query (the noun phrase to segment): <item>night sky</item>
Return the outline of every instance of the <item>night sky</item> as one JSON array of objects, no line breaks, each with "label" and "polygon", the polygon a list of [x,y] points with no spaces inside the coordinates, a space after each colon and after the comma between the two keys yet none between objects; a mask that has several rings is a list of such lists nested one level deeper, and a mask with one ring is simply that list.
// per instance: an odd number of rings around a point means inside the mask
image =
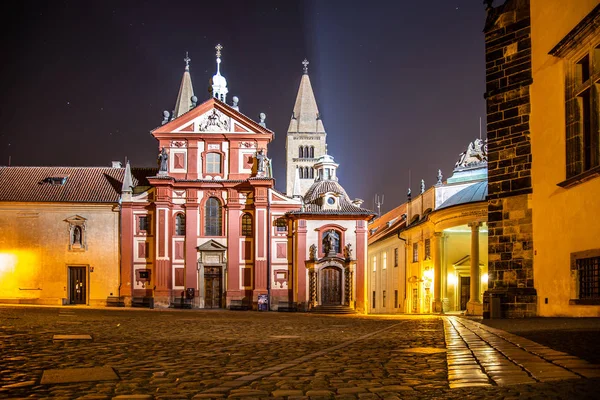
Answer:
[{"label": "night sky", "polygon": [[208,81],[216,70],[214,45],[223,44],[221,71],[228,81],[228,104],[233,95],[240,97],[240,111],[258,121],[259,112],[267,113],[267,127],[275,132],[275,141],[269,146],[278,190],[285,190],[285,137],[302,73],[302,59],[310,60],[309,73],[328,137],[328,150],[340,165],[337,175],[351,198],[364,198],[366,207],[373,208],[374,194],[385,194],[384,212],[405,201],[410,169],[412,192],[417,194],[422,177],[428,187],[435,184],[438,167],[446,179],[467,143],[479,137],[479,120],[482,116],[485,137],[485,70],[483,26],[486,14],[481,0],[375,1],[195,1],[83,1],[11,2],[4,9],[2,78],[1,85],[0,165],[26,165],[110,166],[112,160],[130,160],[133,166],[156,166],[157,142],[148,132],[161,124],[162,110],[173,110],[185,65],[183,58],[188,50],[195,94],[201,102],[208,99]]}]

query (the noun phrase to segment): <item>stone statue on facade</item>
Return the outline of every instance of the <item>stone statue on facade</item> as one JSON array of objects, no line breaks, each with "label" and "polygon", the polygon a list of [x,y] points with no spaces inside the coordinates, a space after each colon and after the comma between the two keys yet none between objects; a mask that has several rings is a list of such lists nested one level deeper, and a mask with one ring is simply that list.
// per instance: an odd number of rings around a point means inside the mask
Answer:
[{"label": "stone statue on facade", "polygon": [[167,151],[166,150],[164,146],[158,156],[159,170],[159,174],[162,173],[164,174],[167,173],[168,157]]},{"label": "stone statue on facade", "polygon": [[338,252],[336,246],[336,241],[339,240],[338,234],[334,231],[330,229],[323,237],[323,247],[325,255],[334,255]]},{"label": "stone statue on facade", "polygon": [[476,139],[475,141],[470,143],[466,151],[461,153],[459,156],[459,160],[455,163],[455,168],[465,168],[475,166],[479,164],[487,163],[487,143],[480,139]]},{"label": "stone statue on facade", "polygon": [[442,185],[443,181],[443,176],[441,170],[442,169],[438,169],[437,179],[437,183],[438,185]]},{"label": "stone statue on facade", "polygon": [[420,185],[420,193],[423,194],[425,190],[425,183],[423,179],[422,178]]},{"label": "stone statue on facade", "polygon": [[257,176],[262,177],[266,176],[267,174],[268,168],[270,161],[266,155],[264,153],[264,149],[260,149],[257,153],[256,155],[257,163]]},{"label": "stone statue on facade", "polygon": [[317,246],[314,244],[312,244],[309,248],[309,258],[310,260],[315,261],[317,258]]},{"label": "stone statue on facade", "polygon": [[344,257],[347,261],[348,260],[352,259],[352,247],[351,243],[347,243],[344,249]]}]

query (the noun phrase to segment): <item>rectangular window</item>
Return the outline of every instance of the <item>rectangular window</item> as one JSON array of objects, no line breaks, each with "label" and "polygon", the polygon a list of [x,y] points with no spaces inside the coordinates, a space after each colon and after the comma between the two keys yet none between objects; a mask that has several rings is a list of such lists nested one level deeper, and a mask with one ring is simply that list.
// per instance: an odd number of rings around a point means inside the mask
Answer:
[{"label": "rectangular window", "polygon": [[287,232],[287,222],[285,218],[278,218],[275,220],[276,230],[276,231],[280,233]]},{"label": "rectangular window", "polygon": [[571,59],[567,62],[566,91],[565,97],[566,113],[566,175],[567,179],[574,177],[600,166],[600,112],[599,101],[600,93],[599,89],[600,81],[600,48],[598,44],[588,49],[586,54],[575,61]]},{"label": "rectangular window", "polygon": [[398,267],[398,260],[399,262],[398,253],[398,248],[395,248],[394,251],[394,267]]},{"label": "rectangular window", "polygon": [[138,228],[139,232],[144,232],[149,234],[150,230],[150,216],[146,215],[144,216],[139,216],[138,219]]},{"label": "rectangular window", "polygon": [[418,243],[413,243],[413,263],[419,261],[418,256]]},{"label": "rectangular window", "polygon": [[386,292],[385,289],[382,293],[382,307],[386,307]]},{"label": "rectangular window", "polygon": [[574,299],[569,302],[572,304],[600,304],[600,249],[596,250],[573,253],[571,255],[572,291]]},{"label": "rectangular window", "polygon": [[372,307],[373,309],[376,308],[376,291],[373,291],[372,294]]},{"label": "rectangular window", "polygon": [[387,253],[384,252],[382,258],[382,268],[384,271],[387,267]]},{"label": "rectangular window", "polygon": [[373,268],[373,272],[375,272],[377,269],[377,258],[375,255],[373,258],[372,264]]},{"label": "rectangular window", "polygon": [[218,153],[208,153],[206,156],[206,172],[209,173],[221,173],[221,155]]},{"label": "rectangular window", "polygon": [[428,238],[429,239],[425,239],[425,246],[424,244],[425,250],[425,256],[424,254],[425,259],[429,259],[431,258],[431,254],[430,249],[431,251],[430,243],[430,239]]},{"label": "rectangular window", "polygon": [[395,290],[394,293],[394,308],[398,308],[398,290]]},{"label": "rectangular window", "polygon": [[175,286],[184,286],[184,273],[185,269],[183,268],[175,268]]}]

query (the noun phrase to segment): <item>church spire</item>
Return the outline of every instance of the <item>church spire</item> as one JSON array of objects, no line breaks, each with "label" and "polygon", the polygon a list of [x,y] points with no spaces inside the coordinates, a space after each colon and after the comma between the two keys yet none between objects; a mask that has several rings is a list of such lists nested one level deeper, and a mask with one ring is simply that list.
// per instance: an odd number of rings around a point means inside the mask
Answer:
[{"label": "church spire", "polygon": [[308,66],[309,62],[305,59],[302,63],[304,72],[301,80],[295,104],[291,121],[289,126],[288,133],[325,133],[324,127],[320,117],[315,97],[313,91],[308,73]]},{"label": "church spire", "polygon": [[221,56],[221,51],[224,47],[219,44],[215,45],[216,52],[216,56],[217,72],[212,78],[210,82],[209,91],[213,97],[218,99],[224,102],[226,101],[226,96],[228,92],[227,84],[227,80],[222,76],[220,72]]},{"label": "church spire", "polygon": [[173,118],[176,118],[189,111],[196,104],[192,99],[194,95],[189,68],[189,63],[191,60],[186,51],[186,56],[184,60],[186,64],[183,77],[181,83],[180,88],[175,107],[174,112]]}]

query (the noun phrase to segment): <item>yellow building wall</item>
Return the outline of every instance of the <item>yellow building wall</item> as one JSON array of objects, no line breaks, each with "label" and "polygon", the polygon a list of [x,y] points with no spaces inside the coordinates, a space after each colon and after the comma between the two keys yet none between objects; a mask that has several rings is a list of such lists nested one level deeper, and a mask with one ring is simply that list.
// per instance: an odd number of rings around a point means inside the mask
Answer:
[{"label": "yellow building wall", "polygon": [[600,316],[600,306],[569,305],[570,293],[570,253],[600,248],[600,178],[596,178],[565,190],[556,184],[566,179],[565,123],[565,79],[562,59],[549,55],[549,51],[562,39],[598,4],[599,0],[531,0],[531,23],[533,83],[531,87],[531,110],[532,174],[533,192],[534,280],[537,291],[539,316]]},{"label": "yellow building wall", "polygon": [[[0,203],[0,302],[44,304],[62,304],[64,299],[68,298],[68,266],[86,266],[88,271],[88,305],[104,305],[109,294],[118,295],[119,273],[119,212],[110,205],[7,203]],[[70,238],[69,225],[65,220],[76,215],[86,219],[85,240],[87,244],[87,251],[69,251]]]}]

